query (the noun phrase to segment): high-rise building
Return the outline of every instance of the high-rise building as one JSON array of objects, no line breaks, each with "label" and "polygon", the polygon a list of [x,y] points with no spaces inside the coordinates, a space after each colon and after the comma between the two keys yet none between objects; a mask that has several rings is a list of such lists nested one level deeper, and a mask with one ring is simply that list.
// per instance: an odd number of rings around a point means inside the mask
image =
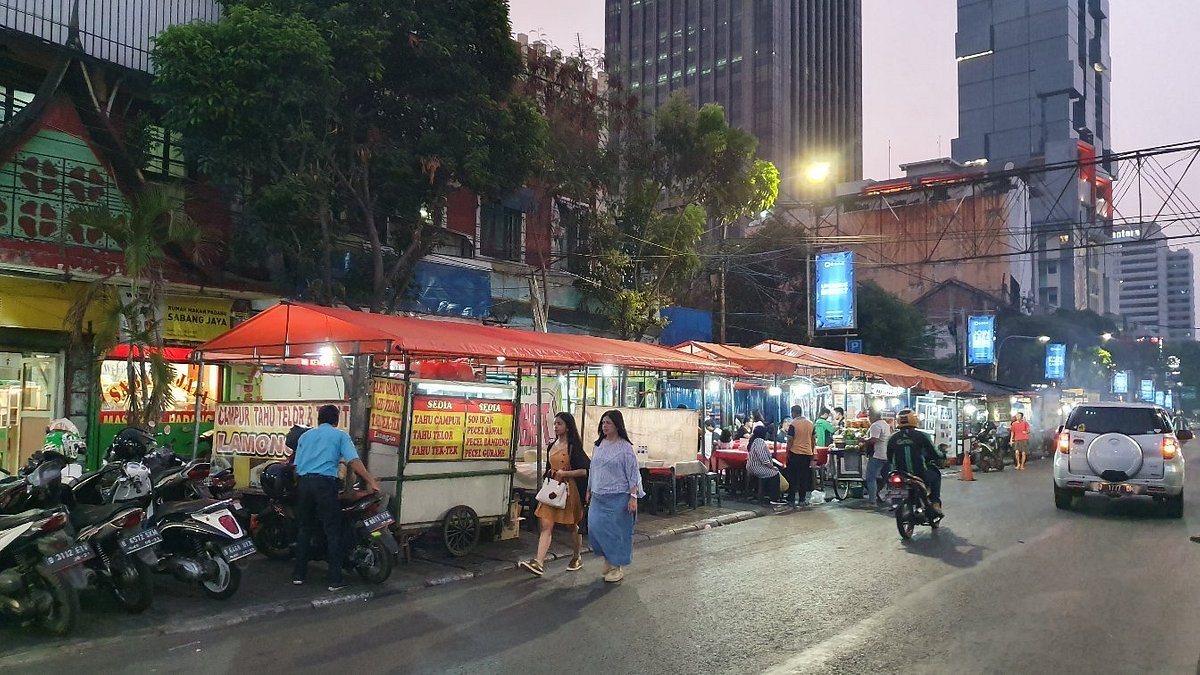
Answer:
[{"label": "high-rise building", "polygon": [[1186,340],[1195,340],[1195,313],[1193,304],[1194,270],[1192,253],[1185,248],[1170,250],[1159,225],[1148,223],[1139,228],[1125,228],[1118,234],[1129,240],[1119,243],[1119,312],[1127,323],[1127,329],[1154,336]]},{"label": "high-rise building", "polygon": [[722,104],[732,125],[751,131],[759,140],[760,155],[776,164],[782,176],[784,192],[801,192],[801,178],[809,165],[828,163],[831,183],[862,178],[862,101],[861,0],[606,0],[606,53],[609,71],[648,107],[657,108],[675,91],[686,90],[697,105],[712,102]]},{"label": "high-rise building", "polygon": [[1034,304],[1046,309],[1062,307],[1106,312],[1115,309],[1109,276],[1115,257],[1103,249],[1111,230],[1113,164],[1111,158],[1109,87],[1111,81],[1108,30],[1108,0],[1029,0],[997,2],[990,0],[958,0],[958,31],[956,36],[959,88],[959,137],[952,142],[953,159],[968,164],[987,164],[989,171],[1015,169],[1027,172],[1030,192],[1030,218],[1035,236]]}]

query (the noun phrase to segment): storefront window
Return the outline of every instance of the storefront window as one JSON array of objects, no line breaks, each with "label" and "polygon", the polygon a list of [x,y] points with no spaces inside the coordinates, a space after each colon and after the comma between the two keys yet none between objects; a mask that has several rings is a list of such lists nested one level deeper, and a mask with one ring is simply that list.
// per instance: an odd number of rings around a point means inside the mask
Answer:
[{"label": "storefront window", "polygon": [[[160,423],[155,426],[154,431],[158,445],[171,448],[180,453],[190,453],[196,424],[195,399],[197,391],[203,392],[200,426],[201,433],[211,429],[220,382],[219,367],[179,363],[170,364],[172,376],[167,408]],[[122,360],[107,360],[102,363],[100,381],[100,417],[99,446],[101,453],[116,434],[126,425],[130,391],[127,362]]]}]

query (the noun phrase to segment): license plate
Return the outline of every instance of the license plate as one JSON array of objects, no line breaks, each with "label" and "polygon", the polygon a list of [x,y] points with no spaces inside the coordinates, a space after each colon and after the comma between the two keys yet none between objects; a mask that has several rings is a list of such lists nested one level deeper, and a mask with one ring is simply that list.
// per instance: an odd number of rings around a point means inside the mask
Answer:
[{"label": "license plate", "polygon": [[369,531],[375,531],[383,529],[394,522],[389,512],[384,511],[362,521],[360,525]]},{"label": "license plate", "polygon": [[79,543],[65,550],[45,558],[43,564],[46,570],[53,573],[64,570],[92,559],[95,555],[90,543]]},{"label": "license plate", "polygon": [[903,498],[905,495],[904,491],[896,489],[889,489],[884,493],[884,497],[886,500],[899,499]]},{"label": "license plate", "polygon": [[242,509],[242,505],[241,501],[237,499],[233,499],[231,502],[231,506],[235,511],[239,511]]},{"label": "license plate", "polygon": [[162,543],[163,539],[158,529],[154,527],[148,528],[124,537],[119,540],[119,546],[123,553],[127,554],[131,554],[143,549]]},{"label": "license plate", "polygon": [[1133,492],[1133,486],[1128,484],[1114,483],[1100,483],[1100,491],[1104,493],[1115,494],[1128,494]]},{"label": "license plate", "polygon": [[253,542],[250,538],[243,538],[223,548],[222,553],[226,560],[231,562],[251,555],[257,552]]}]

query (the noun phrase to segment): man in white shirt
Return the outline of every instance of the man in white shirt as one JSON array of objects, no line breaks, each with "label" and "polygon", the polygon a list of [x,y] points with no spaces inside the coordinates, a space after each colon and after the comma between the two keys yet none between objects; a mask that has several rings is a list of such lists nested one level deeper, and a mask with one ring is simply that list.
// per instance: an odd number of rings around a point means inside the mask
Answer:
[{"label": "man in white shirt", "polygon": [[878,489],[882,471],[887,463],[887,445],[893,430],[887,420],[883,419],[878,411],[871,410],[870,417],[872,423],[869,429],[866,441],[871,451],[871,455],[868,461],[866,479],[868,504],[883,505],[883,501],[878,494]]}]

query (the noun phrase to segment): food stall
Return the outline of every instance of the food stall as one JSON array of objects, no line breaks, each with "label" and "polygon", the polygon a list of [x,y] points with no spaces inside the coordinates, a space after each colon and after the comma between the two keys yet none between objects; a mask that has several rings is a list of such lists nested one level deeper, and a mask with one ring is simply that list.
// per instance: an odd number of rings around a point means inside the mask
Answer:
[{"label": "food stall", "polygon": [[[485,526],[497,535],[517,519],[512,490],[519,446],[534,451],[535,477],[541,475],[549,426],[544,396],[547,368],[552,381],[593,365],[627,368],[732,373],[735,369],[690,358],[656,346],[587,336],[536,333],[463,322],[382,315],[295,303],[280,303],[197,349],[196,362],[269,370],[292,379],[284,388],[292,400],[238,401],[236,388],[217,404],[213,452],[233,455],[238,485],[253,485],[262,463],[284,457],[283,436],[293,423],[313,424],[317,407],[331,402],[344,408],[342,418],[371,472],[384,484],[401,535],[436,530],[451,553],[460,556],[473,548]],[[690,447],[694,452],[696,434],[694,414]],[[533,393],[528,410],[522,392]]]}]

